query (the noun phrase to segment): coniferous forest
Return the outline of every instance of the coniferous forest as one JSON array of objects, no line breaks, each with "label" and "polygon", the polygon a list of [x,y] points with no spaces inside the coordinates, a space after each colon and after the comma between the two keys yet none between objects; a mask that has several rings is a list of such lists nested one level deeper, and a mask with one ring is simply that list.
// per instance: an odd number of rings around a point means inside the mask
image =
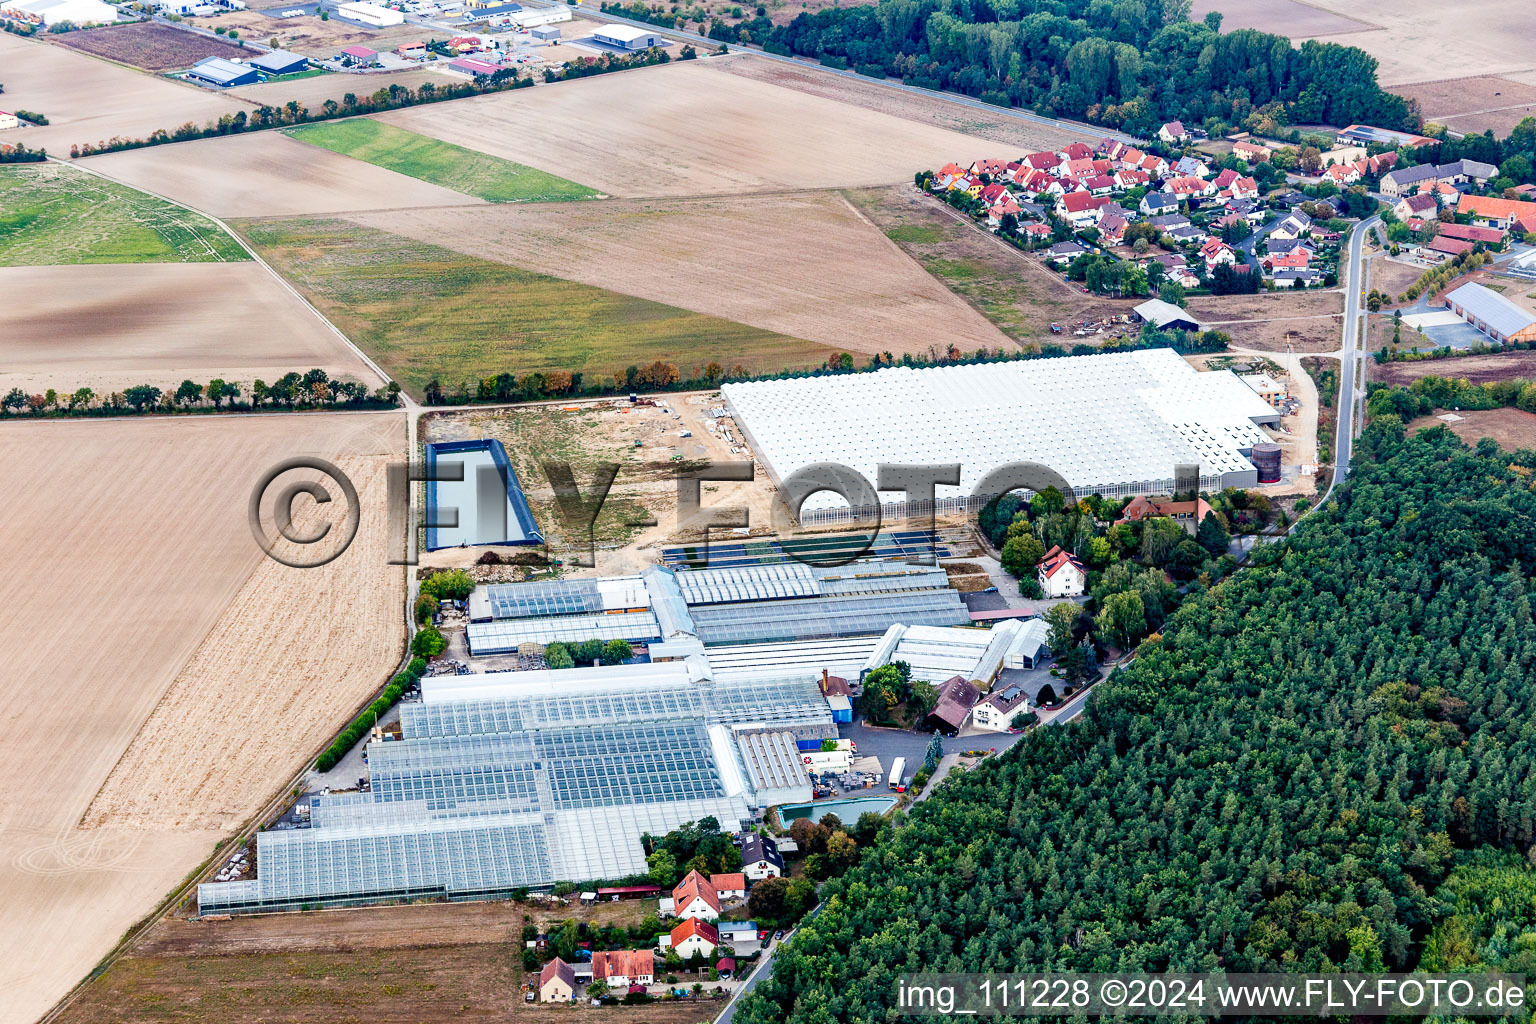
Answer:
[{"label": "coniferous forest", "polygon": [[744,1003],[736,1020],[854,1023],[889,1019],[896,975],[913,971],[1129,971],[1506,970],[1536,975],[1536,714],[1536,644],[1531,593],[1536,564],[1536,452],[1503,453],[1487,440],[1470,449],[1442,427],[1405,440],[1400,418],[1385,413],[1367,430],[1347,484],[1283,543],[1260,550],[1249,567],[1187,600],[1129,666],[1101,685],[1090,710],[1073,726],[1037,728],[1009,752],[952,778],[820,893],[824,906],[775,957],[773,974]]}]

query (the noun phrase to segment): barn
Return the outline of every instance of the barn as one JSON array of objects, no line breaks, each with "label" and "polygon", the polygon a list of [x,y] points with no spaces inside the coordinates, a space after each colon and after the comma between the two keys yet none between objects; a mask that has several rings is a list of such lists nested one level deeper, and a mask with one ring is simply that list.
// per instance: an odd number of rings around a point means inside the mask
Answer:
[{"label": "barn", "polygon": [[653,47],[662,47],[666,45],[666,41],[660,34],[634,26],[610,25],[594,31],[592,39],[599,44],[629,51],[638,51]]}]

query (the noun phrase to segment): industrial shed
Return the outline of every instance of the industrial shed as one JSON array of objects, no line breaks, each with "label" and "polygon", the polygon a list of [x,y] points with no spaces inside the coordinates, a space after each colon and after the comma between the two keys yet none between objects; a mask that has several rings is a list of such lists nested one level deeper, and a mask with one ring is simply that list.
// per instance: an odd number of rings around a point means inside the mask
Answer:
[{"label": "industrial shed", "polygon": [[635,51],[666,45],[666,40],[658,33],[635,26],[619,25],[608,25],[594,31],[592,37],[597,43],[621,49]]},{"label": "industrial shed", "polygon": [[222,88],[253,84],[260,82],[260,76],[255,68],[220,57],[208,57],[197,62],[187,73],[188,78]]},{"label": "industrial shed", "polygon": [[541,545],[544,540],[529,508],[515,471],[511,468],[501,443],[493,439],[430,444],[426,446],[427,479],[426,486],[427,514],[426,545],[428,550],[470,545]]},{"label": "industrial shed", "polygon": [[810,802],[814,797],[809,775],[798,749],[795,736],[782,732],[755,731],[738,734],[737,742],[751,789],[751,805],[759,809],[782,804]]},{"label": "industrial shed", "polygon": [[[1109,497],[1170,493],[1178,482],[1177,466],[1197,466],[1201,490],[1253,486],[1256,472],[1246,453],[1269,438],[1258,425],[1277,423],[1280,415],[1228,371],[1199,372],[1169,347],[1130,352],[926,368],[892,367],[873,372],[726,384],[721,389],[728,409],[777,486],[807,465],[830,463],[852,468],[874,487],[880,464],[960,465],[960,486],[938,485],[934,504],[910,507],[902,491],[881,491],[879,511],[884,519],[961,512],[981,507],[996,495],[975,490],[992,470],[1025,460],[1052,468],[1080,495],[1096,493]],[[812,494],[797,511],[803,524],[870,520],[877,509],[871,505],[852,509],[846,500],[825,490]]]},{"label": "industrial shed", "polygon": [[1160,330],[1175,330],[1200,331],[1200,325],[1191,314],[1178,305],[1158,299],[1151,299],[1136,306],[1134,311],[1141,320],[1151,324]]},{"label": "industrial shed", "polygon": [[1536,342],[1536,315],[1497,293],[1477,283],[1468,283],[1457,288],[1447,295],[1447,302],[1450,309],[1494,341],[1502,344],[1513,342]]},{"label": "industrial shed", "polygon": [[302,72],[308,68],[308,58],[302,55],[282,50],[273,50],[254,57],[247,61],[247,65],[255,68],[269,76],[278,76]]}]

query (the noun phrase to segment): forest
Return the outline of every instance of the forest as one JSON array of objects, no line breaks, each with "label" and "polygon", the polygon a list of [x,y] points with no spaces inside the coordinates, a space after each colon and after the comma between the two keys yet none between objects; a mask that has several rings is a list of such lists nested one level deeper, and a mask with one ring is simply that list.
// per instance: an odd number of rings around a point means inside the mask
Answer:
[{"label": "forest", "polygon": [[[1005,106],[1023,106],[1051,115],[1082,119],[1150,138],[1164,122],[1174,119],[1220,131],[1240,127],[1272,133],[1284,125],[1369,123],[1391,128],[1416,128],[1421,120],[1410,102],[1378,87],[1375,59],[1357,48],[1309,40],[1294,48],[1286,37],[1245,29],[1220,34],[1220,14],[1189,21],[1190,0],[880,0],[872,4],[828,8],[798,15],[788,26],[771,27],[764,17],[745,23],[749,37],[771,52],[809,57],[878,77],[892,76],[922,87],[951,90]],[[730,41],[731,29],[717,21],[711,35]]]},{"label": "forest", "polygon": [[1131,664],[1103,682],[1088,712],[1073,726],[1037,728],[1005,754],[957,774],[866,850],[857,865],[821,888],[822,908],[776,956],[774,972],[741,1005],[737,1021],[859,1022],[889,1019],[896,975],[909,971],[1138,971],[1499,970],[1536,974],[1536,875],[1529,869],[1536,829],[1536,723],[1530,714],[1536,668],[1530,589],[1536,565],[1536,452],[1505,453],[1487,439],[1470,449],[1442,426],[1405,438],[1400,416],[1383,410],[1361,438],[1356,466],[1338,495],[1298,526],[1290,539],[1258,550],[1250,566],[1206,588],[1198,584]]}]

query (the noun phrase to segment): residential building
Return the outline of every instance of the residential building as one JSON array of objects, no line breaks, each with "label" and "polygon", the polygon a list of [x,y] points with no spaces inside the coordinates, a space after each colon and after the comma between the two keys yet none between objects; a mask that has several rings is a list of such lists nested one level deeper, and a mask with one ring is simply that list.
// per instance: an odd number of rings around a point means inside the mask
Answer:
[{"label": "residential building", "polygon": [[955,675],[942,683],[939,688],[938,701],[925,719],[923,725],[925,729],[934,729],[950,735],[957,733],[962,729],[972,709],[981,698],[981,691],[963,675]]},{"label": "residential building", "polygon": [[1276,225],[1270,232],[1267,238],[1285,240],[1295,240],[1311,233],[1313,222],[1312,218],[1303,211],[1298,209],[1291,212]]},{"label": "residential building", "polygon": [[724,901],[745,899],[747,894],[747,884],[744,873],[721,873],[711,874],[709,881],[715,890],[719,899]]},{"label": "residential building", "polygon": [[1099,216],[1099,209],[1104,202],[1087,191],[1070,192],[1061,197],[1058,204],[1063,217],[1075,227],[1081,229],[1097,223]]},{"label": "residential building", "polygon": [[1163,124],[1158,131],[1158,137],[1162,142],[1171,145],[1180,143],[1189,140],[1189,133],[1181,121],[1175,120]]},{"label": "residential building", "polygon": [[1439,209],[1436,197],[1431,194],[1416,194],[1404,196],[1393,208],[1393,214],[1400,220],[1405,221],[1415,217],[1429,219],[1437,218]]},{"label": "residential building", "polygon": [[673,890],[674,915],[682,920],[696,919],[710,921],[717,921],[722,910],[718,894],[710,881],[696,870],[690,872]]},{"label": "residential building", "polygon": [[1027,692],[1020,685],[1001,686],[978,702],[972,712],[972,724],[982,730],[1001,733],[1012,729],[1016,720],[1033,710]]},{"label": "residential building", "polygon": [[1205,161],[1194,155],[1187,155],[1180,158],[1174,165],[1172,169],[1174,174],[1181,176],[1191,176],[1203,178],[1210,175],[1210,167]]},{"label": "residential building", "polygon": [[669,934],[670,945],[682,959],[687,960],[695,955],[710,956],[714,954],[719,945],[719,933],[715,926],[706,921],[695,919],[688,919],[675,926]]},{"label": "residential building", "polygon": [[774,839],[761,835],[753,834],[746,837],[741,846],[742,862],[742,872],[749,880],[758,881],[766,878],[783,876],[785,867],[784,860]]},{"label": "residential building", "polygon": [[1506,230],[1516,227],[1525,232],[1536,232],[1536,202],[1469,195],[1463,197],[1458,207],[1459,213],[1469,213],[1475,224],[1500,228]]},{"label": "residential building", "polygon": [[1336,164],[1329,167],[1324,171],[1323,178],[1342,188],[1360,181],[1361,175],[1359,170],[1354,164]]},{"label": "residential building", "polygon": [[545,964],[541,971],[538,989],[540,1002],[570,1002],[576,990],[576,980],[574,971],[571,965],[557,957]]},{"label": "residential building", "polygon": [[1513,342],[1536,342],[1536,315],[1480,284],[1468,283],[1457,288],[1447,295],[1447,306],[1454,312],[1496,342],[1503,344]]},{"label": "residential building", "polygon": [[1183,501],[1137,496],[1127,504],[1116,524],[1144,521],[1153,518],[1171,518],[1193,534],[1202,520],[1214,511],[1204,498]]},{"label": "residential building", "polygon": [[1045,598],[1075,597],[1083,594],[1086,583],[1086,569],[1076,557],[1059,546],[1053,546],[1037,566],[1038,579]]},{"label": "residential building", "polygon": [[1144,215],[1153,216],[1176,213],[1179,209],[1181,200],[1179,196],[1170,192],[1155,192],[1144,195],[1139,204],[1138,209]]},{"label": "residential building", "polygon": [[1245,141],[1239,141],[1233,144],[1232,151],[1235,156],[1251,164],[1270,161],[1271,150],[1265,146]]},{"label": "residential building", "polygon": [[1213,271],[1215,267],[1223,263],[1231,265],[1238,262],[1235,252],[1229,245],[1217,238],[1209,238],[1199,250],[1209,272]]},{"label": "residential building", "polygon": [[1098,227],[1100,234],[1100,240],[1106,244],[1113,245],[1119,244],[1123,239],[1125,230],[1128,226],[1125,218],[1118,216],[1108,216],[1101,218]]},{"label": "residential building", "polygon": [[591,964],[593,982],[606,982],[611,989],[627,989],[633,985],[647,986],[654,983],[654,955],[648,950],[621,950],[617,951],[601,951],[593,953]]},{"label": "residential building", "polygon": [[1275,270],[1272,276],[1272,280],[1277,288],[1307,287],[1315,287],[1321,285],[1324,280],[1324,275],[1314,268],[1306,267],[1302,268],[1284,268]]},{"label": "residential building", "polygon": [[1065,263],[1070,262],[1087,251],[1083,246],[1075,242],[1065,241],[1054,244],[1044,251],[1047,258],[1056,263]]}]

